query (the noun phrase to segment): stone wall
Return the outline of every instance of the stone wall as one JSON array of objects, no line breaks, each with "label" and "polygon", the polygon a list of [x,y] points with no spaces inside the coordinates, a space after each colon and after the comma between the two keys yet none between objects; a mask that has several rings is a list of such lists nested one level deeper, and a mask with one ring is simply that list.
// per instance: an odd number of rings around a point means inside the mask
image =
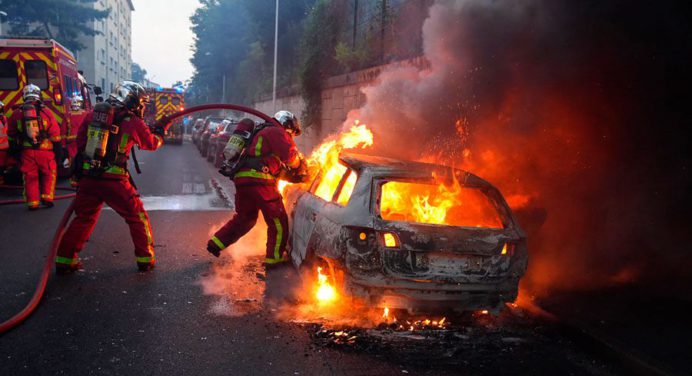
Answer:
[{"label": "stone wall", "polygon": [[[364,104],[366,99],[361,89],[375,82],[380,73],[383,69],[396,66],[415,66],[421,69],[428,68],[428,63],[423,57],[375,67],[332,77],[325,82],[325,88],[322,93],[322,116],[320,126],[307,129],[304,134],[295,140],[301,152],[308,153],[327,136],[340,130],[349,111],[359,108]],[[276,109],[273,105],[271,95],[263,97],[253,105],[259,110],[268,114],[272,114],[279,110],[287,110],[301,116],[305,107],[304,102],[297,87],[280,89],[277,93]]]}]

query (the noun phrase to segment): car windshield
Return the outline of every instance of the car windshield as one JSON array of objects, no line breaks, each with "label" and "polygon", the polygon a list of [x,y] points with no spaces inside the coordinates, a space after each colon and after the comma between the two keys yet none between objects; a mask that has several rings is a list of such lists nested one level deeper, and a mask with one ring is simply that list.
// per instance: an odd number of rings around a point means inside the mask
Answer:
[{"label": "car windshield", "polygon": [[385,181],[381,186],[380,215],[386,220],[468,227],[493,228],[503,228],[501,217],[493,202],[481,188],[462,186],[456,181],[451,184],[438,183],[423,181]]}]

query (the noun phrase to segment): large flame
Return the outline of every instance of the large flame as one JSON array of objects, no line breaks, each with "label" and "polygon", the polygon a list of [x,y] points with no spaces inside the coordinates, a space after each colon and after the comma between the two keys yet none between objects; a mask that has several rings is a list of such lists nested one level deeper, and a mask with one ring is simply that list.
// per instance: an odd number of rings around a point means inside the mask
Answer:
[{"label": "large flame", "polygon": [[318,303],[322,304],[334,301],[338,297],[335,289],[329,282],[328,276],[322,273],[322,268],[318,266],[317,271],[317,287],[316,296]]}]

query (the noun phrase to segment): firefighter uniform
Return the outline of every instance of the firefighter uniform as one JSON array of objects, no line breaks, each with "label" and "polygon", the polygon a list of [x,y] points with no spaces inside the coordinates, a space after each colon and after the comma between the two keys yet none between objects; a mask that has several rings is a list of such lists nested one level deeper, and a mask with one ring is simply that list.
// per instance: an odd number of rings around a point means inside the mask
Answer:
[{"label": "firefighter uniform", "polygon": [[7,133],[7,126],[8,122],[6,117],[4,114],[0,114],[0,185],[4,185],[4,174],[7,164],[9,149],[9,141]]},{"label": "firefighter uniform", "polygon": [[45,205],[52,206],[57,176],[57,169],[54,151],[54,144],[61,142],[61,131],[54,116],[50,110],[43,108],[36,112],[40,115],[39,128],[40,134],[38,144],[32,145],[26,134],[26,126],[22,109],[18,107],[9,119],[8,136],[10,143],[18,143],[21,149],[20,166],[24,181],[24,196],[29,209],[36,209],[42,201]]},{"label": "firefighter uniform", "polygon": [[[253,166],[241,167],[232,178],[236,186],[235,203],[235,216],[213,235],[208,244],[208,248],[222,250],[239,240],[244,235],[252,229],[256,223],[260,210],[268,227],[265,264],[276,264],[287,260],[283,256],[286,249],[288,234],[288,218],[283,204],[282,197],[277,187],[277,178],[284,165],[294,167],[300,163],[300,154],[291,136],[280,126],[270,125],[257,132],[251,140],[245,145],[246,155],[256,161]],[[251,133],[253,129],[251,125],[241,122],[233,134]]]},{"label": "firefighter uniform", "polygon": [[[89,171],[92,167],[85,161],[83,166],[84,172],[79,182],[75,204],[75,217],[71,222],[59,246],[56,261],[56,267],[66,269],[78,264],[78,255],[92,232],[104,203],[108,205],[127,222],[134,245],[137,263],[141,270],[147,270],[155,264],[154,243],[149,217],[143,206],[136,189],[131,183],[127,163],[132,147],[137,144],[142,150],[157,150],[163,143],[162,137],[153,134],[143,120],[135,116],[128,115],[118,123],[118,134],[111,134],[108,143],[113,142],[117,147],[118,160],[123,161],[118,165],[113,165],[96,176],[90,176]],[[89,126],[93,121],[94,112],[90,112],[85,118],[78,132],[77,142],[80,153],[86,149]]]}]

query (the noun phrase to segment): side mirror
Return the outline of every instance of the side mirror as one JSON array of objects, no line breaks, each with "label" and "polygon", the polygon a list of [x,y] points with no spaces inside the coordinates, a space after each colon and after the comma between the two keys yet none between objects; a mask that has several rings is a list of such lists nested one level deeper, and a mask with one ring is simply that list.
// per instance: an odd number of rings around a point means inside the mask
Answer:
[{"label": "side mirror", "polygon": [[93,89],[94,93],[98,96],[102,94],[103,92],[101,87],[99,86],[94,86]]}]

